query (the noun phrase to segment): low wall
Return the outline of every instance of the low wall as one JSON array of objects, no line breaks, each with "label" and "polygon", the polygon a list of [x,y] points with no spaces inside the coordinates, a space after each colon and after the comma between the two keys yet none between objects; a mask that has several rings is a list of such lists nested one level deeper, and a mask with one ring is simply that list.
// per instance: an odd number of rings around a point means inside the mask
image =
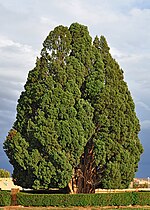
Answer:
[{"label": "low wall", "polygon": [[15,185],[12,178],[0,178],[0,189],[3,190],[8,190],[8,191],[14,188],[16,188],[22,190],[22,187]]},{"label": "low wall", "polygon": [[95,193],[119,193],[123,192],[121,193],[128,192],[137,192],[146,191],[150,191],[150,188],[134,188],[136,189],[133,188],[131,189],[97,189],[96,188]]}]

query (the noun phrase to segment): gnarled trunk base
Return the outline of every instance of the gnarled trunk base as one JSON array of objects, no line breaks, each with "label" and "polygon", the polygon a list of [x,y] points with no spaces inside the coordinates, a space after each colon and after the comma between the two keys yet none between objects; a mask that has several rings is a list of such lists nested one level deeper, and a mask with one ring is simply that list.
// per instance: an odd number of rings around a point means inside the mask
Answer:
[{"label": "gnarled trunk base", "polygon": [[90,140],[85,147],[85,149],[83,155],[81,156],[79,165],[74,169],[73,175],[72,179],[69,184],[70,192],[75,194],[78,193],[95,193],[95,189],[96,173],[96,166],[95,164],[93,151],[94,145],[92,140]]}]

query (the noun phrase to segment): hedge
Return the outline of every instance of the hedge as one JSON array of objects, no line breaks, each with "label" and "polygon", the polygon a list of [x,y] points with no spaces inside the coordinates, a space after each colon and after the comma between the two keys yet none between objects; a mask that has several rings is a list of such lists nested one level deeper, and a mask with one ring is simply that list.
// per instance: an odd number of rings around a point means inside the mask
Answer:
[{"label": "hedge", "polygon": [[0,206],[10,206],[11,204],[11,193],[7,191],[0,191]]},{"label": "hedge", "polygon": [[[22,192],[18,192],[20,193],[17,193],[17,203],[18,205],[27,206],[56,206],[60,207],[79,206],[122,206],[135,205],[139,205],[143,206],[146,205],[150,205],[150,192],[133,192],[115,193],[111,193],[91,194],[34,194]],[[5,191],[0,191],[0,206],[10,206],[11,204],[11,192]]]},{"label": "hedge", "polygon": [[140,206],[146,205],[150,205],[150,192],[141,192],[137,193],[133,192],[132,195],[133,199],[132,197],[133,202],[132,200],[132,205],[142,205]]},{"label": "hedge", "polygon": [[[21,192],[17,194],[17,201],[18,205],[27,206],[57,206],[61,207],[78,206],[125,206],[138,204],[139,205],[150,205],[150,201],[148,202],[148,196],[150,200],[150,194],[150,193],[132,193],[128,192],[122,193],[118,193],[88,194],[33,194]],[[145,200],[147,197],[147,201]]]}]

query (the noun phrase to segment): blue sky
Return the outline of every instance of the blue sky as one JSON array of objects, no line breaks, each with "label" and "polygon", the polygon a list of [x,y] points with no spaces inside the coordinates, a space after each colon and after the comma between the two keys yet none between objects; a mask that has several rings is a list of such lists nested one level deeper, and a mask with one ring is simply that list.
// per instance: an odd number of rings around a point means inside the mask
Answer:
[{"label": "blue sky", "polygon": [[0,168],[12,170],[8,160],[2,148],[4,140],[15,119],[17,101],[26,81],[29,70],[34,68],[36,59],[39,54],[44,40],[50,31],[55,27],[62,24],[68,26],[75,21],[88,26],[90,33],[93,37],[103,35],[105,36],[110,46],[112,55],[123,69],[126,82],[127,82],[136,106],[136,111],[139,118],[141,126],[140,139],[144,147],[144,151],[139,164],[139,169],[136,175],[138,177],[146,177],[150,176],[150,162],[149,158],[150,144],[149,135],[150,137],[150,61],[150,1],[146,0],[128,0],[124,1],[120,0],[59,0],[52,1],[46,0],[42,1],[38,0],[0,0],[0,87]]}]

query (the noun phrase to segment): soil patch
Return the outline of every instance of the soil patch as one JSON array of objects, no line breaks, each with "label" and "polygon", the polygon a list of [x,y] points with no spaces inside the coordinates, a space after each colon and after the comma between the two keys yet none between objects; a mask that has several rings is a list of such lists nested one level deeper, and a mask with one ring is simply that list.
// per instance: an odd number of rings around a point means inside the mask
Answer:
[{"label": "soil patch", "polygon": [[141,209],[145,210],[148,209],[150,210],[150,206],[113,206],[97,207],[31,207],[15,206],[6,206],[8,207],[4,207],[0,208],[0,210],[99,210],[97,209],[102,210],[110,209],[108,210],[114,209],[118,209],[127,210],[131,209],[138,210],[138,209],[143,210]]}]

